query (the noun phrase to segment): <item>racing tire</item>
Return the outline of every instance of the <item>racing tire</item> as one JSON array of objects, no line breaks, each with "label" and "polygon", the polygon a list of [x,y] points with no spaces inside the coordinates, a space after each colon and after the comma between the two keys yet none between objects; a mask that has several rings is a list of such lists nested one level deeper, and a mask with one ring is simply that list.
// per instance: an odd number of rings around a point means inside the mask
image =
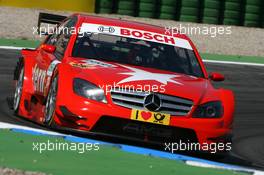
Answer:
[{"label": "racing tire", "polygon": [[19,68],[18,66],[19,71],[18,75],[18,79],[16,85],[14,96],[13,102],[13,106],[14,114],[18,114],[21,98],[23,90],[24,78],[24,68],[23,63]]},{"label": "racing tire", "polygon": [[234,19],[225,18],[223,21],[223,24],[226,25],[240,25],[240,20]]},{"label": "racing tire", "polygon": [[218,18],[210,17],[203,17],[202,22],[208,24],[218,24],[219,22]]},{"label": "racing tire", "polygon": [[247,13],[259,14],[261,9],[261,7],[260,6],[252,5],[246,5],[245,10],[246,14]]},{"label": "racing tire", "polygon": [[177,0],[161,0],[160,3],[162,5],[175,6],[177,2]]},{"label": "racing tire", "polygon": [[160,7],[160,13],[173,14],[174,14],[176,10],[175,11],[175,6],[163,5],[161,6]]},{"label": "racing tire", "polygon": [[141,4],[141,2],[144,3],[153,3],[153,0],[139,0],[140,2]]},{"label": "racing tire", "polygon": [[108,14],[112,13],[112,9],[104,8],[100,8],[98,11],[98,13],[104,14]]},{"label": "racing tire", "polygon": [[199,4],[199,0],[183,0],[181,3],[182,7],[189,7],[198,8]]},{"label": "racing tire", "polygon": [[51,82],[50,88],[49,89],[45,106],[44,115],[44,122],[43,120],[44,125],[51,126],[53,125],[53,121],[56,107],[56,102],[58,86],[58,77],[59,76],[55,75]]},{"label": "racing tire", "polygon": [[226,2],[225,5],[225,10],[238,11],[242,10],[241,9],[241,4],[240,3],[232,2]]},{"label": "racing tire", "polygon": [[216,9],[220,9],[220,1],[214,0],[204,0],[204,8]]},{"label": "racing tire", "polygon": [[257,5],[257,6],[261,5],[261,1],[263,0],[247,0],[246,4],[249,5]]},{"label": "racing tire", "polygon": [[142,12],[151,12],[155,11],[155,8],[157,6],[153,3],[140,3],[139,6],[139,11]]},{"label": "racing tire", "polygon": [[151,12],[146,12],[143,11],[139,12],[138,16],[140,17],[149,18],[154,18],[155,17],[155,13]]},{"label": "racing tire", "polygon": [[135,1],[119,1],[118,6],[118,10],[124,10],[133,11],[135,7]]},{"label": "racing tire", "polygon": [[245,19],[244,17],[245,20],[254,21],[258,21],[260,17],[258,16],[260,15],[256,14],[245,13]]},{"label": "racing tire", "polygon": [[226,10],[224,13],[224,18],[236,19],[240,19],[241,15],[242,14],[238,11],[232,11]]},{"label": "racing tire", "polygon": [[113,4],[113,0],[99,0],[98,4],[99,6],[99,8],[112,8]]},{"label": "racing tire", "polygon": [[220,13],[218,9],[213,9],[205,8],[203,12],[203,16],[206,17],[214,17],[218,18]]},{"label": "racing tire", "polygon": [[237,3],[241,3],[241,0],[225,0],[225,2],[232,2]]},{"label": "racing tire", "polygon": [[182,15],[183,15],[198,16],[199,10],[200,9],[187,7],[182,7],[181,10],[180,9]]},{"label": "racing tire", "polygon": [[135,16],[135,14],[134,10],[128,10],[118,9],[117,14],[131,16]]},{"label": "racing tire", "polygon": [[198,17],[196,16],[182,15],[181,15],[179,20],[181,21],[190,22],[198,22]]},{"label": "racing tire", "polygon": [[175,18],[175,14],[164,13],[160,13],[159,18],[160,19],[167,19],[174,20]]},{"label": "racing tire", "polygon": [[244,22],[244,26],[251,27],[259,27],[259,23],[260,22],[256,21],[245,20]]}]

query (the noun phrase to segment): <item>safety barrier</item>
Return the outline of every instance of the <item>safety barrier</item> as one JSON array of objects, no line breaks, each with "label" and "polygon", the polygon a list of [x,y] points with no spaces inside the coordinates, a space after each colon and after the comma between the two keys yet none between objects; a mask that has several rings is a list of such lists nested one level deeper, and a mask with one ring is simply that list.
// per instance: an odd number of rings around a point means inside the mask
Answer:
[{"label": "safety barrier", "polygon": [[104,13],[108,14],[112,13],[124,15],[151,18],[167,19],[179,21],[194,22],[212,24],[237,25],[239,26],[258,27],[264,27],[264,0],[137,0],[133,1],[127,0],[96,0],[95,11],[97,13]]},{"label": "safety barrier", "polygon": [[65,0],[61,1],[51,0],[0,0],[0,6],[11,6],[15,7],[32,8],[40,8],[53,10],[70,11],[90,12],[91,13],[95,11],[95,0]]}]

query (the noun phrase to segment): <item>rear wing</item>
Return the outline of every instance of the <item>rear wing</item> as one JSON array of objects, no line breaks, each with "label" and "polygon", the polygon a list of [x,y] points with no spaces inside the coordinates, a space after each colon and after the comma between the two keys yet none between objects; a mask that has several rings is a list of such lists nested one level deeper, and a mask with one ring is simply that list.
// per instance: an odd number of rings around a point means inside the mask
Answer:
[{"label": "rear wing", "polygon": [[37,31],[39,35],[41,31],[40,32],[40,27],[42,23],[51,24],[58,24],[60,23],[67,18],[66,16],[58,15],[51,14],[47,13],[39,13],[38,24],[38,29]]}]

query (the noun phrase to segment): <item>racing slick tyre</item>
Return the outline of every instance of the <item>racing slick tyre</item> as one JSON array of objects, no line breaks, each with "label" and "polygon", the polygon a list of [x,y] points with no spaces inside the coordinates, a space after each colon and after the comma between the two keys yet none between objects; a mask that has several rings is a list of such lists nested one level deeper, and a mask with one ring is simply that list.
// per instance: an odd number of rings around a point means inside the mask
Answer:
[{"label": "racing slick tyre", "polygon": [[160,4],[163,5],[175,6],[177,2],[177,0],[160,0]]},{"label": "racing slick tyre", "polygon": [[175,14],[164,13],[160,13],[159,18],[160,19],[172,19],[170,20],[175,19]]},{"label": "racing slick tyre", "polygon": [[153,0],[140,0],[140,2],[147,3],[153,3]]},{"label": "racing slick tyre", "polygon": [[196,16],[185,15],[181,15],[179,20],[181,21],[190,22],[198,22],[198,17]]},{"label": "racing slick tyre", "polygon": [[17,81],[14,95],[13,108],[15,114],[18,114],[20,103],[21,98],[23,89],[24,75],[24,68],[23,64],[18,67],[17,68],[19,72],[18,73],[18,77]]},{"label": "racing slick tyre", "polygon": [[104,14],[108,14],[112,13],[112,9],[104,8],[100,8],[98,11],[98,13]]},{"label": "racing slick tyre", "polygon": [[160,7],[160,11],[161,13],[174,14],[175,12],[175,8],[176,7],[167,5],[163,5],[161,6]]},{"label": "racing slick tyre", "polygon": [[251,27],[259,27],[259,23],[260,22],[256,21],[245,20],[244,22],[244,26]]},{"label": "racing slick tyre", "polygon": [[246,0],[246,4],[249,5],[258,5],[256,6],[260,5],[262,0]]},{"label": "racing slick tyre", "polygon": [[230,2],[226,1],[225,4],[225,10],[238,11],[242,10],[241,9],[241,3],[239,2],[235,3],[237,2]]},{"label": "racing slick tyre", "polygon": [[225,18],[223,21],[223,24],[226,25],[239,25],[240,24],[240,20],[234,19]]},{"label": "racing slick tyre", "polygon": [[204,8],[204,9],[203,13],[204,17],[214,17],[218,18],[219,16],[220,11],[218,9],[214,9]]},{"label": "racing slick tyre", "polygon": [[256,14],[245,13],[245,18],[244,16],[245,20],[254,21],[258,21],[259,20],[259,16],[260,15]]},{"label": "racing slick tyre", "polygon": [[224,13],[224,18],[236,19],[240,19],[241,15],[242,14],[238,11],[236,11],[226,10]]},{"label": "racing slick tyre", "polygon": [[182,7],[181,10],[180,9],[182,15],[184,15],[197,16],[199,12],[199,9],[197,8],[186,7]]},{"label": "racing slick tyre", "polygon": [[98,2],[99,8],[107,8],[111,9],[113,4],[113,0],[99,0]]},{"label": "racing slick tyre", "polygon": [[149,18],[154,18],[155,17],[155,13],[151,12],[147,12],[141,11],[143,12],[139,12],[138,16],[140,17]]},{"label": "racing slick tyre", "polygon": [[117,14],[131,16],[135,16],[135,14],[134,10],[128,10],[118,9]]},{"label": "racing slick tyre", "polygon": [[259,14],[261,11],[261,7],[256,5],[246,5],[245,10],[246,14],[247,13]]},{"label": "racing slick tyre", "polygon": [[45,107],[44,116],[44,121],[43,123],[48,126],[52,126],[53,122],[53,118],[55,113],[56,103],[57,94],[58,86],[58,77],[59,76],[55,75],[51,83],[48,93]]},{"label": "racing slick tyre", "polygon": [[139,3],[139,11],[142,12],[154,12],[156,7],[155,3]]},{"label": "racing slick tyre", "polygon": [[182,7],[189,7],[198,8],[199,4],[199,0],[183,0],[181,3]]},{"label": "racing slick tyre", "polygon": [[225,0],[225,2],[240,3],[241,3],[241,0]]},{"label": "racing slick tyre", "polygon": [[203,23],[212,24],[218,24],[219,22],[218,18],[212,17],[203,17],[202,21]]},{"label": "racing slick tyre", "polygon": [[204,0],[204,8],[215,9],[220,9],[220,1],[210,0]]},{"label": "racing slick tyre", "polygon": [[118,9],[120,10],[124,10],[133,11],[135,8],[135,1],[129,1],[123,0],[119,0],[118,5]]}]

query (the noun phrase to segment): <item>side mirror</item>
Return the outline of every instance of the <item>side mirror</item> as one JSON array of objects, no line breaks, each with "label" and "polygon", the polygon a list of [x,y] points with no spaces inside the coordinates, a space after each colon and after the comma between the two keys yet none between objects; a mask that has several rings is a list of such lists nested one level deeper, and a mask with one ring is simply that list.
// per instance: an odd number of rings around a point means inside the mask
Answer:
[{"label": "side mirror", "polygon": [[42,44],[41,47],[41,49],[49,53],[54,53],[56,49],[56,47],[52,45],[44,44]]},{"label": "side mirror", "polygon": [[210,78],[212,81],[221,82],[219,81],[224,81],[225,79],[224,75],[221,74],[216,72],[214,72],[210,74]]}]

